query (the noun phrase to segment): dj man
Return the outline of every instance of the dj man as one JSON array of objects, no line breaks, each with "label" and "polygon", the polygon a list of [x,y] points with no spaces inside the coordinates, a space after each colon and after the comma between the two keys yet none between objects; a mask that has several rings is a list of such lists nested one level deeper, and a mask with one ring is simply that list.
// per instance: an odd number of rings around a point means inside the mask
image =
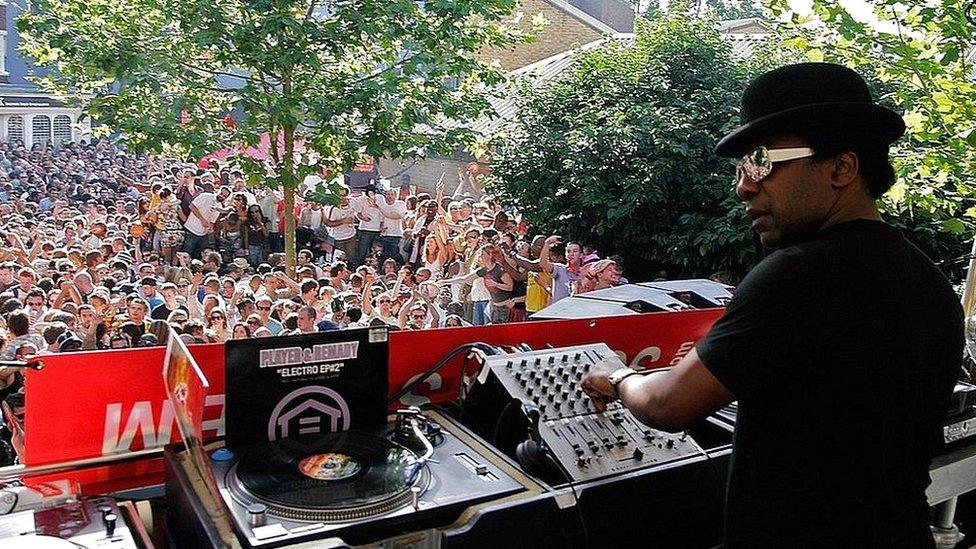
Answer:
[{"label": "dj man", "polygon": [[726,312],[692,351],[670,372],[641,376],[628,369],[595,371],[584,380],[584,389],[599,405],[617,397],[641,420],[660,429],[677,430],[737,399],[738,417],[726,496],[725,547],[933,547],[925,492],[930,461],[941,442],[941,421],[962,358],[962,307],[946,279],[919,250],[880,218],[875,202],[895,181],[887,149],[905,130],[899,115],[872,102],[866,83],[854,72],[834,64],[787,65],[760,76],[748,86],[741,101],[741,125],[717,143],[716,154],[738,159],[734,187],[765,247],[775,250],[746,276]]}]

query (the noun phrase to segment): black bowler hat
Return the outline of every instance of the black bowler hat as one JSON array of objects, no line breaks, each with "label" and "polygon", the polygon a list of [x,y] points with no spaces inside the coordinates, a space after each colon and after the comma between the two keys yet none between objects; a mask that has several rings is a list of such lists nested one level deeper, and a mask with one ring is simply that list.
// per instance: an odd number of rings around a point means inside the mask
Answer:
[{"label": "black bowler hat", "polygon": [[741,100],[740,126],[721,139],[715,148],[715,154],[724,157],[738,157],[748,153],[747,147],[772,133],[804,128],[831,129],[854,134],[873,143],[888,145],[898,139],[905,131],[905,124],[900,115],[873,102],[865,81],[854,71],[840,65],[825,63],[803,63],[780,67],[757,77],[746,89]]}]

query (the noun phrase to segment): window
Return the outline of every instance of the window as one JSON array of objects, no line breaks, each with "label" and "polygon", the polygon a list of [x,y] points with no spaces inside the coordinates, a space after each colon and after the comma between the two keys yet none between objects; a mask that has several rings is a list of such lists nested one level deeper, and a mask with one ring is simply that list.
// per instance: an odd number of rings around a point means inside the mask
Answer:
[{"label": "window", "polygon": [[7,70],[6,64],[7,56],[7,30],[2,30],[4,31],[0,31],[0,75],[5,75],[9,74]]},{"label": "window", "polygon": [[52,141],[52,129],[51,118],[46,115],[37,115],[33,118],[32,127],[32,144],[40,144],[44,145]]},{"label": "window", "polygon": [[20,115],[13,115],[8,117],[6,131],[6,140],[11,143],[12,143],[18,140],[23,141],[24,137],[24,118]]},{"label": "window", "polygon": [[53,143],[55,147],[60,147],[63,143],[72,141],[72,127],[71,118],[66,115],[59,115],[54,118],[53,131]]}]

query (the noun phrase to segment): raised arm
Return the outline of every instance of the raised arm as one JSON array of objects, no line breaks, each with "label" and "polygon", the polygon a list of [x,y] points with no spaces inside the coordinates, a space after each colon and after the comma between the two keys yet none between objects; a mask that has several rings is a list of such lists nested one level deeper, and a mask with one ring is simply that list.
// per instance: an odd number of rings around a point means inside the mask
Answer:
[{"label": "raised arm", "polygon": [[554,235],[547,238],[544,243],[540,253],[539,264],[541,270],[551,275],[553,270],[552,264],[550,261],[550,248],[561,241],[561,237]]}]

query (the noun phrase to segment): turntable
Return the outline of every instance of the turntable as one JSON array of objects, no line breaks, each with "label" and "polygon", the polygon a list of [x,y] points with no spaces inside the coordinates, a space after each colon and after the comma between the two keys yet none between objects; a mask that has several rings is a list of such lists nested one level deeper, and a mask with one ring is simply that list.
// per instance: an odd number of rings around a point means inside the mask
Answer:
[{"label": "turntable", "polygon": [[[515,494],[543,491],[541,487],[491,451],[466,430],[435,411],[410,408],[397,413],[394,422],[371,429],[295,437],[237,448],[207,448],[222,503],[229,512],[230,525],[237,539],[246,547],[276,547],[335,537],[347,544],[364,544],[408,535],[415,544],[417,535],[433,544],[440,534],[434,529],[452,524],[466,509],[483,502],[499,500]],[[170,511],[196,509],[196,514],[170,518],[170,532],[177,547],[222,530],[213,508],[203,514],[207,493],[185,489],[192,481],[192,469],[180,466],[178,453],[167,450],[167,493],[176,498],[197,496],[200,501],[170,501]],[[211,537],[212,544],[230,545],[226,540],[219,542]]]}]

